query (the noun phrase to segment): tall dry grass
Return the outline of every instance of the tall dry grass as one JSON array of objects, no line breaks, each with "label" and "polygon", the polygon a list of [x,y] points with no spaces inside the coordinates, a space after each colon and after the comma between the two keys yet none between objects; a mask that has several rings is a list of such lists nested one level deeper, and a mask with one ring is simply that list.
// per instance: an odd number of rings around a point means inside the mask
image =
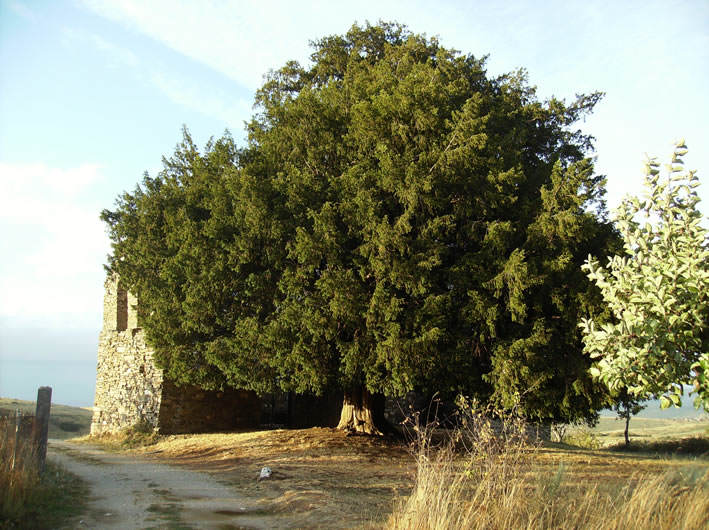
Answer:
[{"label": "tall dry grass", "polygon": [[90,435],[75,439],[74,441],[81,443],[99,444],[104,450],[113,451],[119,451],[154,445],[160,441],[161,437],[156,430],[154,426],[146,421],[141,421],[115,432]]},{"label": "tall dry grass", "polygon": [[587,529],[709,529],[709,473],[688,470],[660,475],[638,475],[625,483],[607,484],[578,484],[562,466],[552,471],[534,465],[538,443],[522,420],[512,415],[505,416],[484,411],[467,408],[460,428],[446,439],[437,441],[436,429],[413,426],[417,436],[416,456],[418,465],[415,485],[410,496],[399,502],[386,524],[387,529],[536,529],[540,528]]},{"label": "tall dry grass", "polygon": [[37,489],[40,482],[40,477],[37,467],[36,449],[28,436],[27,417],[21,428],[21,436],[15,436],[15,417],[0,417],[0,523],[21,519],[29,500]]},{"label": "tall dry grass", "polygon": [[15,446],[15,417],[0,417],[0,529],[49,528],[65,527],[66,523],[83,509],[88,488],[82,481],[57,465],[47,462],[44,473],[39,473],[36,448],[31,439],[31,418],[24,418],[29,421],[24,426]]}]

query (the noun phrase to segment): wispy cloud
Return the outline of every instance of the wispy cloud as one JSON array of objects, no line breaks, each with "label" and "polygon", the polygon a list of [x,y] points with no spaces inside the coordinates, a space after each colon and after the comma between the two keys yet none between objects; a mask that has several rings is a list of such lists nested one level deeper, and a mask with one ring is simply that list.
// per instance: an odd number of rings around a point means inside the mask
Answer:
[{"label": "wispy cloud", "polygon": [[25,4],[15,1],[11,0],[6,4],[9,8],[9,9],[26,19],[32,21],[36,20],[35,13]]},{"label": "wispy cloud", "polygon": [[325,2],[316,2],[305,5],[292,2],[265,2],[245,1],[199,2],[157,0],[149,2],[126,0],[118,3],[101,0],[83,0],[84,5],[98,14],[151,37],[178,52],[213,69],[234,80],[244,87],[253,90],[260,86],[264,73],[270,68],[275,68],[292,58],[308,59],[309,53],[308,43],[303,38],[303,27],[312,27],[315,35],[346,29],[342,24],[332,24],[333,11]]},{"label": "wispy cloud", "polygon": [[215,92],[213,88],[207,90],[195,82],[182,78],[171,77],[164,73],[159,72],[151,75],[151,82],[157,87],[173,102],[199,112],[205,115],[222,120],[232,129],[241,129],[243,122],[249,117],[251,110],[251,103],[243,99],[236,99],[233,103],[229,103],[230,99],[228,95],[220,92]]},{"label": "wispy cloud", "polygon": [[171,101],[176,104],[197,112],[209,117],[224,121],[229,128],[241,129],[243,122],[250,116],[251,102],[244,99],[237,99],[221,91],[215,91],[214,87],[205,88],[194,79],[184,76],[182,72],[170,73],[161,66],[144,62],[130,49],[116,44],[97,34],[67,27],[62,30],[65,41],[77,46],[90,46],[102,53],[116,66],[126,66],[137,79],[158,89]]},{"label": "wispy cloud", "polygon": [[100,51],[111,61],[116,65],[123,65],[132,68],[136,68],[141,64],[138,56],[129,49],[118,45],[94,33],[73,28],[65,27],[62,32],[65,41],[74,44],[81,46],[90,46]]},{"label": "wispy cloud", "polygon": [[90,37],[96,48],[118,61],[131,67],[137,67],[140,61],[136,55],[131,51],[125,48],[116,45],[93,33]]}]

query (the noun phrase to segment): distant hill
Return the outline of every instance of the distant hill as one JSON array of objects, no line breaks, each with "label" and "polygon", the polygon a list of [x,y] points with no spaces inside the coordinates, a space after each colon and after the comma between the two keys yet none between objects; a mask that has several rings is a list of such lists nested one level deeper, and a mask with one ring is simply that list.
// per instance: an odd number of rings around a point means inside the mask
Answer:
[{"label": "distant hill", "polygon": [[[93,412],[89,409],[52,403],[50,415],[49,432],[49,438],[65,439],[83,436],[89,434],[92,416]],[[9,398],[0,398],[0,416],[14,416],[16,410],[20,410],[22,414],[34,415],[36,407],[35,402]]]},{"label": "distant hill", "polygon": [[[685,395],[682,400],[682,407],[672,407],[662,410],[660,406],[659,400],[654,400],[648,401],[645,409],[635,416],[636,418],[659,419],[705,419],[709,420],[709,414],[700,409],[700,410],[695,409],[693,405],[693,396],[687,396]],[[616,416],[613,410],[605,410],[601,412],[601,417]]]}]

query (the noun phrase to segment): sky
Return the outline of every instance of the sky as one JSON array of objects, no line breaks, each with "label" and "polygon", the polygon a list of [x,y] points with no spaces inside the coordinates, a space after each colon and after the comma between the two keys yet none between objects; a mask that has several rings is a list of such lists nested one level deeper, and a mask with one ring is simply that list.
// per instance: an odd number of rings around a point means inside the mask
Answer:
[{"label": "sky", "polygon": [[675,140],[685,138],[689,148],[686,167],[698,170],[704,216],[709,212],[706,174],[709,169],[707,95],[709,91],[709,1],[475,1],[345,2],[194,1],[0,0],[0,362],[4,359],[95,360],[101,322],[104,268],[110,245],[99,215],[124,191],[133,189],[146,171],[153,175],[161,169],[161,157],[172,154],[185,124],[199,146],[228,129],[242,143],[244,124],[251,116],[253,97],[265,74],[292,59],[307,63],[311,52],[308,41],[346,32],[354,22],[398,21],[414,32],[438,37],[442,45],[479,57],[487,54],[490,76],[525,68],[541,99],[553,96],[570,100],[578,93],[601,91],[607,94],[581,128],[596,137],[596,170],[608,176],[608,207],[616,207],[625,193],[640,194],[645,153],[667,161]]}]

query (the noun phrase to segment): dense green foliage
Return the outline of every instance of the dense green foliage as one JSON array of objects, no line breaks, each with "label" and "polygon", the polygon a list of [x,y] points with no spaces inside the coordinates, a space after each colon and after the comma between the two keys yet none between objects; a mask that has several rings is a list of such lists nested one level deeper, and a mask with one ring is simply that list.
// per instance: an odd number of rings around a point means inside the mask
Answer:
[{"label": "dense green foliage", "polygon": [[271,74],[256,96],[257,112],[248,127],[249,144],[240,151],[228,135],[198,152],[187,134],[160,174],[120,197],[115,210],[103,212],[114,246],[109,266],[140,299],[140,320],[170,378],[211,387],[226,385],[264,390],[275,387],[304,393],[365,386],[371,391],[397,395],[413,389],[454,395],[460,392],[520,408],[531,417],[578,420],[592,417],[607,397],[588,375],[590,361],[582,352],[579,317],[601,312],[601,297],[579,268],[587,254],[603,255],[614,248],[616,234],[604,218],[603,184],[586,155],[592,140],[572,128],[574,123],[593,108],[600,95],[580,96],[570,105],[557,99],[540,102],[521,72],[489,79],[481,59],[451,51],[398,25],[355,26],[344,36],[330,36],[315,43],[311,66],[291,62]]},{"label": "dense green foliage", "polygon": [[617,212],[617,224],[624,240],[625,255],[614,256],[609,262],[607,271],[591,256],[582,267],[599,287],[615,318],[615,322],[597,326],[592,319],[583,319],[582,324],[586,351],[599,362],[592,372],[614,392],[626,388],[629,394],[641,400],[660,395],[662,406],[680,405],[684,385],[693,385],[696,394],[695,405],[709,411],[709,234],[701,225],[703,217],[697,206],[699,198],[696,192],[699,182],[694,171],[684,172],[682,157],[687,151],[683,141],[675,149],[666,177],[661,178],[657,163],[653,158],[646,163],[646,199],[630,197],[624,200]]}]

